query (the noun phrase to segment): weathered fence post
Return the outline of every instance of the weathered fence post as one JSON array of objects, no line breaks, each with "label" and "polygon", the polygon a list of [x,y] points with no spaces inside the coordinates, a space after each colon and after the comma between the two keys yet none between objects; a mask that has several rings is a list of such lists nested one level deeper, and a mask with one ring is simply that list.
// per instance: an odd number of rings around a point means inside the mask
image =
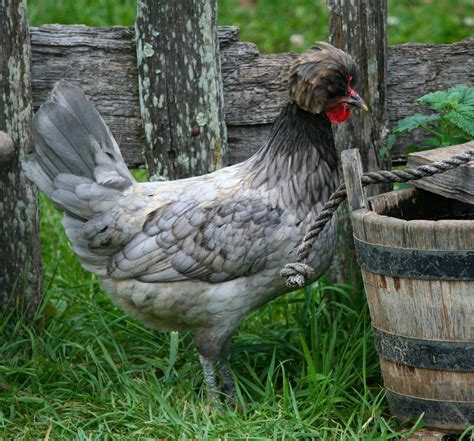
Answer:
[{"label": "weathered fence post", "polygon": [[[349,52],[357,61],[360,72],[357,88],[360,94],[369,106],[370,112],[360,112],[349,119],[346,124],[342,124],[336,128],[336,145],[340,151],[351,148],[358,148],[367,171],[390,168],[390,159],[381,160],[379,153],[379,149],[384,146],[387,132],[386,68],[387,60],[387,41],[386,30],[387,0],[369,0],[361,2],[355,2],[351,0],[327,0],[330,13],[330,39],[334,45]],[[374,186],[370,190],[373,194],[381,193],[381,187]]]},{"label": "weathered fence post", "polygon": [[38,231],[38,214],[35,188],[26,179],[21,169],[21,161],[31,144],[31,134],[30,129],[32,114],[31,80],[30,69],[30,39],[25,2],[21,0],[0,0],[0,177],[0,318],[10,312],[32,316],[40,301],[42,288],[40,250]]},{"label": "weathered fence post", "polygon": [[[387,110],[385,76],[386,78],[387,48],[386,26],[387,0],[368,0],[363,2],[348,0],[327,0],[330,16],[330,40],[335,46],[347,51],[356,59],[360,73],[357,86],[357,90],[369,106],[369,112],[357,112],[345,123],[335,128],[335,140],[339,155],[343,150],[355,148],[359,149],[365,169],[365,171],[391,168],[389,159],[382,160],[377,152],[384,146],[387,129]],[[346,208],[340,212],[338,228],[339,234],[338,252],[332,266],[333,278],[355,284],[358,278],[357,264],[352,237],[352,229],[348,212]],[[371,186],[367,194],[375,194],[390,190],[387,186]]]},{"label": "weathered fence post", "polygon": [[173,179],[210,172],[222,166],[227,153],[222,86],[216,16],[217,0],[186,0],[180,1],[158,0],[139,0],[136,23],[136,43],[139,78],[140,108],[146,139],[144,154],[149,174],[157,179]]}]

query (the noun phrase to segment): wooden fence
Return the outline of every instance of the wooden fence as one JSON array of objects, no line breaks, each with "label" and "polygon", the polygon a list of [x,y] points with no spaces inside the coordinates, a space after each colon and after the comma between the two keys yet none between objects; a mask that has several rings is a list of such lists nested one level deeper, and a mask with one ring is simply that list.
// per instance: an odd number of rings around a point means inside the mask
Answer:
[{"label": "wooden fence", "polygon": [[[114,134],[119,140],[125,158],[129,166],[134,167],[144,164],[143,149],[144,135],[140,117],[134,36],[133,28],[92,28],[84,26],[48,25],[31,29],[32,42],[33,96],[35,108],[43,102],[55,81],[65,78],[78,82],[92,98]],[[239,29],[235,27],[219,27],[220,52],[224,92],[225,114],[229,148],[228,164],[238,162],[250,156],[264,141],[271,125],[287,99],[286,83],[288,67],[297,55],[291,53],[275,54],[260,54],[256,45],[239,41]],[[389,129],[400,119],[421,110],[413,101],[426,93],[447,88],[456,84],[474,84],[474,38],[458,43],[445,45],[411,44],[389,46],[387,56],[387,100]],[[402,161],[406,158],[403,148],[408,139],[403,137],[391,156],[394,161]],[[420,142],[423,134],[415,133],[409,141]]]},{"label": "wooden fence", "polygon": [[[16,147],[16,155],[1,155],[6,148],[0,137],[0,214],[3,224],[0,234],[0,311],[6,311],[19,304],[22,297],[26,298],[30,313],[36,308],[41,290],[35,191],[24,179],[18,161],[30,147],[29,128],[31,109],[40,105],[55,82],[63,78],[78,83],[92,99],[119,142],[128,165],[134,167],[146,164],[150,173],[158,179],[176,178],[205,172],[246,159],[262,144],[274,119],[287,99],[286,82],[288,67],[296,54],[261,54],[252,43],[240,42],[239,31],[236,27],[217,27],[215,13],[216,0],[187,0],[179,2],[140,0],[135,30],[121,27],[91,28],[84,26],[47,25],[31,29],[31,49],[24,3],[20,0],[0,0],[0,130],[9,133]],[[386,1],[372,0],[356,3],[349,0],[329,0],[331,42],[353,53],[367,79],[359,88],[362,96],[371,103],[372,114],[356,117],[336,134],[340,149],[358,146],[369,169],[387,166],[377,157],[377,150],[383,142],[387,131],[398,119],[415,112],[414,99],[426,93],[459,84],[472,84],[474,79],[474,38],[450,45],[405,44],[386,48]],[[405,154],[401,146],[409,141],[403,137],[391,156],[394,162],[404,161]],[[422,134],[415,133],[410,141],[420,141]]]}]

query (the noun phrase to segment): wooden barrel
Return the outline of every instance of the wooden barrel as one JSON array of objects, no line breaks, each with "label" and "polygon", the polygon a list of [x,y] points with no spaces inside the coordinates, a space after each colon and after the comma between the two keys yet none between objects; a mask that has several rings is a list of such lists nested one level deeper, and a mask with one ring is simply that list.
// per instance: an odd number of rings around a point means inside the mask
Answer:
[{"label": "wooden barrel", "polygon": [[400,420],[415,419],[423,412],[425,426],[449,432],[459,432],[474,424],[474,206],[419,190],[410,189],[380,195],[368,200],[373,211],[362,209],[353,212],[354,237],[359,263],[362,268],[365,287],[370,310],[374,336],[391,412]]}]

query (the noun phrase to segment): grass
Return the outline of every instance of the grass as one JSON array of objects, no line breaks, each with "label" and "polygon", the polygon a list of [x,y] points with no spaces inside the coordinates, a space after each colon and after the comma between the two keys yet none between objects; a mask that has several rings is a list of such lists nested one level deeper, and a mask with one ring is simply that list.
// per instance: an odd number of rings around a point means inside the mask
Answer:
[{"label": "grass", "polygon": [[[238,0],[218,0],[218,17],[220,25],[236,25],[240,27],[242,41],[250,41],[256,43],[260,50],[267,53],[289,51],[303,51],[315,41],[328,39],[328,14],[325,0],[257,0],[256,6],[242,6]],[[472,36],[474,29],[474,3],[470,0],[398,0],[389,2],[388,38],[389,44],[399,44],[408,42],[431,43],[452,43]],[[46,23],[81,23],[93,26],[118,25],[133,26],[136,9],[136,0],[81,0],[58,2],[54,0],[28,0],[30,21],[34,25]]]},{"label": "grass", "polygon": [[[10,337],[0,343],[0,440],[67,439],[89,440],[126,439],[266,439],[381,440],[406,438],[422,421],[401,425],[390,417],[384,395],[377,357],[373,345],[367,306],[362,292],[353,297],[350,288],[321,281],[309,288],[278,299],[252,315],[242,325],[234,341],[232,361],[238,393],[238,405],[235,411],[225,407],[218,411],[208,408],[202,374],[191,334],[161,334],[150,331],[115,308],[100,289],[96,278],[82,270],[69,248],[60,223],[60,215],[41,197],[41,234],[46,287],[43,305],[37,320],[45,320],[43,329],[21,323],[0,323],[0,330],[10,328]],[[235,0],[219,0],[220,23],[240,25],[243,40],[256,42],[263,52],[301,50],[315,40],[327,38],[327,13],[322,0],[258,0],[256,7],[243,7]],[[460,40],[472,34],[472,24],[465,18],[474,17],[474,7],[470,1],[416,1],[398,0],[390,3],[389,41],[393,44],[409,41],[440,43]],[[93,25],[133,25],[136,2],[131,0],[81,0],[58,2],[50,0],[29,0],[30,23],[83,23]]]},{"label": "grass", "polygon": [[44,326],[42,332],[20,323],[15,326],[10,337],[0,345],[0,439],[41,440],[50,432],[51,439],[276,439],[313,438],[347,440],[397,439],[414,425],[409,423],[404,429],[388,416],[377,359],[373,346],[366,302],[362,293],[354,297],[348,287],[320,282],[309,288],[279,299],[252,315],[243,325],[234,341],[232,363],[238,390],[238,405],[235,411],[224,407],[220,412],[212,411],[207,404],[201,370],[191,334],[160,334],[143,327],[116,308],[100,290],[96,278],[82,270],[70,251],[59,221],[61,216],[42,198],[42,244],[45,262],[46,299],[43,306]]}]

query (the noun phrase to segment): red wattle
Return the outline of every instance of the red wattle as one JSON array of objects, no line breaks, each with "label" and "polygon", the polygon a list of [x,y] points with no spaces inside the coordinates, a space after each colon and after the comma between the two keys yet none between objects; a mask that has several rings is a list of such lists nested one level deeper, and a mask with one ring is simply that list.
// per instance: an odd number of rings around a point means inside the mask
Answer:
[{"label": "red wattle", "polygon": [[335,107],[325,112],[332,124],[337,124],[346,121],[349,117],[351,113],[351,110],[346,105],[342,105]]}]

